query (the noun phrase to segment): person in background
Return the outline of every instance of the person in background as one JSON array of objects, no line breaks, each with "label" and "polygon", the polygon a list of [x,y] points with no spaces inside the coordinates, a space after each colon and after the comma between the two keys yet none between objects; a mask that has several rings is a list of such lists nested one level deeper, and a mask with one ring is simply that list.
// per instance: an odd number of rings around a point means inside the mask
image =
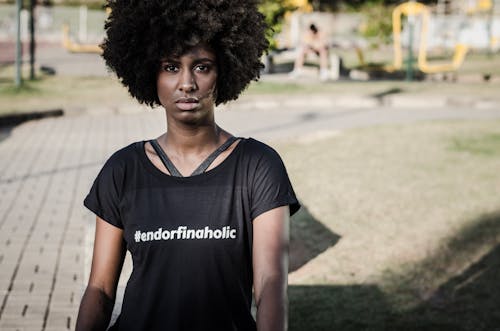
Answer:
[{"label": "person in background", "polygon": [[[264,18],[257,10],[257,1],[221,0],[108,0],[111,13],[105,25],[106,37],[102,46],[104,59],[133,97],[149,106],[161,106],[166,115],[165,132],[156,138],[135,142],[115,152],[107,161],[96,178],[83,204],[97,216],[91,274],[79,308],[76,330],[106,330],[110,323],[119,279],[126,251],[130,252],[134,267],[125,289],[121,313],[109,330],[158,331],[283,331],[287,329],[287,293],[289,217],[300,208],[281,157],[271,147],[254,139],[234,136],[215,122],[215,106],[236,99],[252,80],[258,79],[262,65],[260,59],[267,46]],[[256,306],[256,321],[251,313],[252,296]]]},{"label": "person in background", "polygon": [[310,24],[310,25],[307,31],[304,35],[302,43],[297,52],[297,56],[294,65],[293,71],[289,74],[291,78],[299,78],[303,73],[303,68],[306,56],[310,53],[316,54],[319,58],[320,62],[320,67],[319,76],[321,81],[325,81],[329,79],[328,62],[328,46],[326,38],[322,32],[318,28],[315,24]]}]

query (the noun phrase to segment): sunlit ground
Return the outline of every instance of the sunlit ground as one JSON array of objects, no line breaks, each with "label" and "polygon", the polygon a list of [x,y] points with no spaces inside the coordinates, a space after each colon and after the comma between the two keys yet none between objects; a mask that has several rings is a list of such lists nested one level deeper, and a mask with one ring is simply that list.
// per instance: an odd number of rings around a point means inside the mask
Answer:
[{"label": "sunlit ground", "polygon": [[[340,240],[290,276],[291,330],[493,330],[500,321],[498,307],[500,303],[500,204],[498,198],[500,194],[500,122],[468,121],[443,121],[400,126],[386,126],[345,131],[319,141],[281,145],[280,149],[298,194],[307,211],[300,222],[305,224],[319,222]],[[324,245],[319,235],[316,241],[316,245]]]}]

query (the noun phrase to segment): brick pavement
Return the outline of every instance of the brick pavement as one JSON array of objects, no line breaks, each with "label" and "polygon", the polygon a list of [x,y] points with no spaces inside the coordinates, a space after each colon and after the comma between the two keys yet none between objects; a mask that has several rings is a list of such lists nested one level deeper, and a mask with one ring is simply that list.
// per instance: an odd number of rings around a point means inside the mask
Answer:
[{"label": "brick pavement", "polygon": [[103,162],[114,150],[132,141],[162,130],[157,114],[151,113],[145,116],[93,116],[71,117],[30,122],[16,128],[0,145],[0,299],[0,329],[5,331],[16,330],[72,330],[74,326],[80,298],[88,276],[92,241],[94,216],[81,205],[92,181]]},{"label": "brick pavement", "polygon": [[[98,171],[112,152],[134,141],[155,137],[163,131],[165,124],[162,111],[142,111],[137,113],[123,114],[109,112],[99,115],[68,116],[29,122],[14,128],[0,144],[0,329],[5,331],[52,330],[73,330],[80,300],[87,280],[90,266],[94,227],[94,215],[83,207],[82,201]],[[305,109],[287,109],[286,117],[281,109],[261,111],[240,109],[236,111],[221,111],[218,115],[219,123],[238,135],[255,137],[262,140],[295,137],[320,132],[384,123],[405,123],[417,120],[453,118],[500,118],[500,109],[491,109],[395,110],[379,109],[341,109],[316,111]],[[127,259],[119,286],[122,291],[131,268],[130,259]]]}]

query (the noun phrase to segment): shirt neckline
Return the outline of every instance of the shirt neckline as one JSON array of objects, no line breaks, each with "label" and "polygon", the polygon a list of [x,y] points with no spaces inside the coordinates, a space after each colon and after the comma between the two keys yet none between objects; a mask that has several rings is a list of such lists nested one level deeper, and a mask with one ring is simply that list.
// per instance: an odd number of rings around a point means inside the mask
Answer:
[{"label": "shirt neckline", "polygon": [[239,153],[240,147],[247,140],[244,138],[239,138],[240,140],[228,156],[219,164],[215,167],[209,170],[197,175],[191,176],[186,176],[180,177],[172,176],[163,172],[154,165],[150,160],[147,155],[145,150],[145,146],[146,140],[140,141],[136,144],[136,150],[138,153],[143,164],[148,172],[162,180],[185,181],[195,181],[203,179],[208,178],[218,173],[223,170],[232,159]]}]

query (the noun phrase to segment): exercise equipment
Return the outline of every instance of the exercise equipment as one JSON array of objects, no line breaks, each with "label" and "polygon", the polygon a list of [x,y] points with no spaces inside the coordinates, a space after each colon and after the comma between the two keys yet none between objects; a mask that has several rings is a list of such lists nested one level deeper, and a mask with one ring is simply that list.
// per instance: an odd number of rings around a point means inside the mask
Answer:
[{"label": "exercise equipment", "polygon": [[77,43],[71,40],[69,30],[70,30],[69,25],[65,24],[63,26],[63,33],[62,44],[64,48],[70,52],[77,53],[94,53],[101,54],[103,50],[96,44],[83,44]]},{"label": "exercise equipment", "polygon": [[401,40],[402,22],[401,17],[405,16],[413,19],[420,18],[421,22],[419,51],[418,52],[417,63],[419,70],[425,73],[431,74],[456,71],[463,63],[468,50],[468,46],[462,43],[456,43],[452,60],[445,63],[429,63],[427,59],[427,37],[429,28],[430,12],[428,7],[421,3],[411,1],[399,5],[394,9],[392,14],[393,28],[394,52],[394,60],[393,65],[384,68],[390,72],[402,69],[403,60]]},{"label": "exercise equipment", "polygon": [[[98,44],[84,44],[75,42],[71,40],[70,33],[70,29],[68,23],[63,25],[62,43],[64,48],[70,52],[77,53],[93,53],[102,54],[103,50]],[[111,10],[108,6],[106,9],[106,13],[109,17]]]}]

